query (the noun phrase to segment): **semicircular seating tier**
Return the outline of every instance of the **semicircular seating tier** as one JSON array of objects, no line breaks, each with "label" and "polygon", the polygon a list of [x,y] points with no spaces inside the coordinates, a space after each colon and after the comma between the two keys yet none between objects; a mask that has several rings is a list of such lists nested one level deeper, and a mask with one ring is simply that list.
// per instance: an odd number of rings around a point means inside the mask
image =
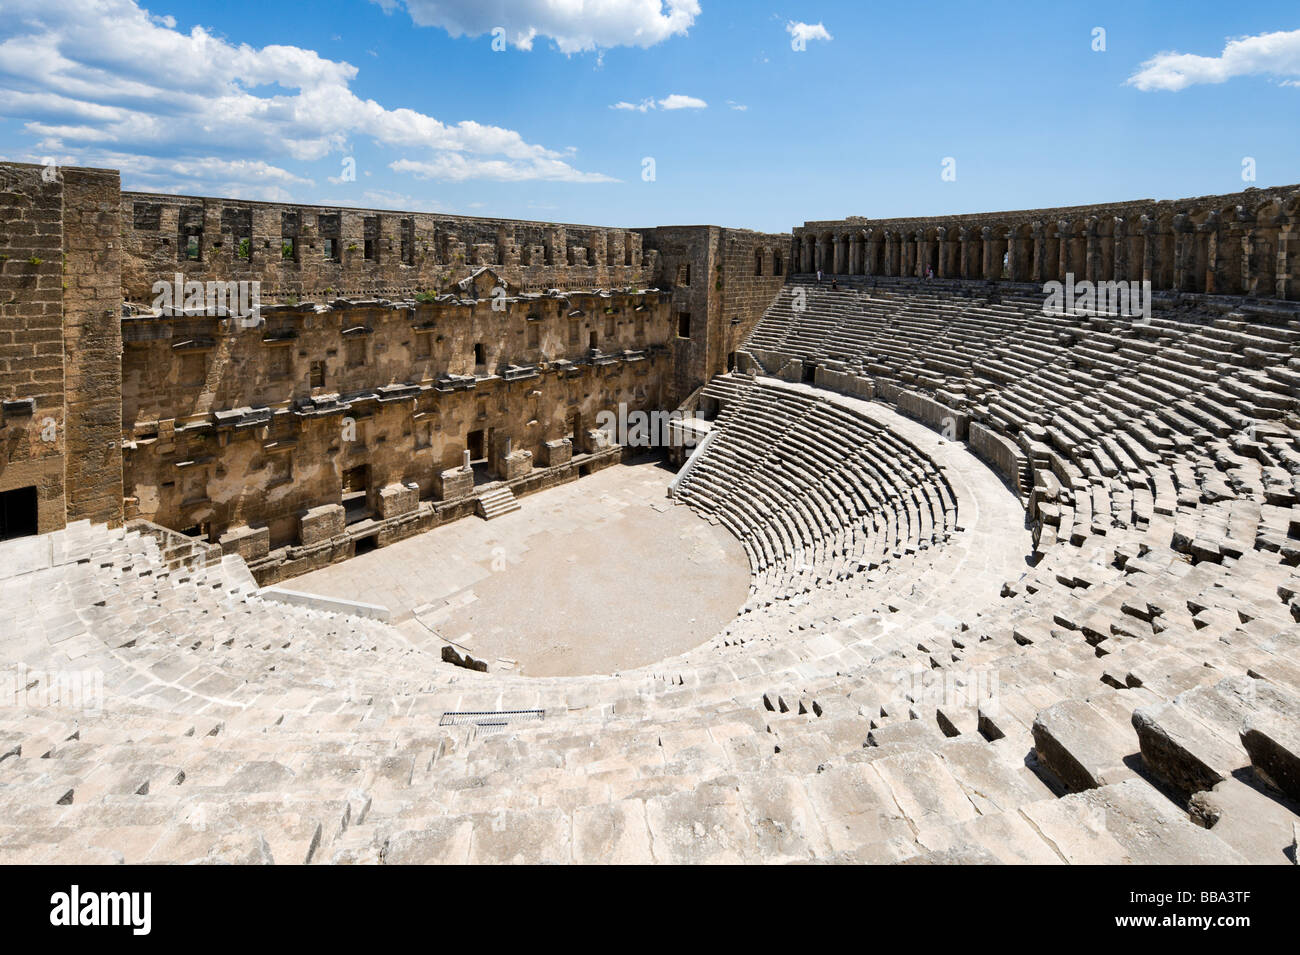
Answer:
[{"label": "semicircular seating tier", "polygon": [[[719,409],[708,444],[687,462],[678,498],[743,541],[753,570],[751,598],[724,630],[672,660],[610,676],[531,679],[443,663],[439,638],[360,617],[280,604],[261,596],[239,557],[212,558],[180,537],[76,524],[50,535],[0,543],[0,604],[8,659],[21,665],[11,704],[0,706],[0,862],[728,861],[1287,862],[1297,817],[1292,767],[1300,750],[1300,529],[1296,311],[1214,299],[1170,298],[1147,323],[1114,318],[1048,319],[1035,296],[899,283],[809,291],[804,311],[792,310],[795,280],[751,334],[739,373],[713,380],[703,394]],[[912,417],[958,419],[969,444]],[[805,362],[840,392],[804,384]],[[70,708],[68,691],[90,692]]]}]

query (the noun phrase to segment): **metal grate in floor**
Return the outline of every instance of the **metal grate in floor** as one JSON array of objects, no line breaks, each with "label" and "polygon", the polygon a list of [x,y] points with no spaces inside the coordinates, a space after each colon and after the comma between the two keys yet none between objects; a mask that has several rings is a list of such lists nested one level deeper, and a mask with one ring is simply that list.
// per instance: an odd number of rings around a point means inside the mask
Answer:
[{"label": "metal grate in floor", "polygon": [[471,724],[486,732],[496,732],[504,729],[513,723],[542,721],[545,717],[545,709],[532,709],[530,710],[444,712],[440,719],[439,726],[467,725]]}]

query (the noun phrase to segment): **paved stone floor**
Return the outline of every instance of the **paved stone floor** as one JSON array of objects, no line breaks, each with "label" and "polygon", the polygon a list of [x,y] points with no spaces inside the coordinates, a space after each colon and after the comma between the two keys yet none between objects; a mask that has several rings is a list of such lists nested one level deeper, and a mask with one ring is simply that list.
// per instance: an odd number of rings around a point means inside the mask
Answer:
[{"label": "paved stone floor", "polygon": [[742,545],[720,526],[712,526],[665,497],[673,472],[654,458],[642,458],[521,499],[521,509],[489,522],[473,516],[284,583],[290,589],[383,605],[392,612],[392,620],[412,641],[437,648],[438,634],[488,662],[491,671],[509,670],[532,677],[606,673],[646,665],[703,644],[734,616],[748,594],[749,569]]}]

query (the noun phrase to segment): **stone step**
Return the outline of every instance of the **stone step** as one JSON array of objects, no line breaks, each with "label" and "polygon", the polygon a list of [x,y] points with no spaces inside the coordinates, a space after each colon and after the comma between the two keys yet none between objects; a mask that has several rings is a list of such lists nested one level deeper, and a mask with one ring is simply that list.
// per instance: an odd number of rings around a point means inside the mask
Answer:
[{"label": "stone step", "polygon": [[475,502],[476,513],[486,520],[491,520],[511,512],[519,510],[521,506],[508,486],[502,485],[479,493]]}]

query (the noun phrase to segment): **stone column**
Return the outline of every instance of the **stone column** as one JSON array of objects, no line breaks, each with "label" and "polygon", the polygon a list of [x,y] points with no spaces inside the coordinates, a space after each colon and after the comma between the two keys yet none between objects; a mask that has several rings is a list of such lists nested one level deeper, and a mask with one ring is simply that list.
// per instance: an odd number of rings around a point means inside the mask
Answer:
[{"label": "stone column", "polygon": [[1160,263],[1157,250],[1159,244],[1156,230],[1157,224],[1145,215],[1140,218],[1140,227],[1143,237],[1144,246],[1142,263],[1141,280],[1150,282],[1153,289],[1162,288],[1159,278]]},{"label": "stone column", "polygon": [[1280,216],[1277,237],[1275,276],[1275,296],[1284,300],[1298,298],[1295,281],[1290,273],[1290,261],[1300,243],[1300,236],[1295,221],[1284,216]]},{"label": "stone column", "polygon": [[1188,218],[1184,213],[1174,218],[1173,227],[1175,237],[1174,246],[1174,266],[1173,289],[1180,291],[1187,291],[1190,273],[1189,262],[1193,254],[1194,238]]},{"label": "stone column", "polygon": [[1217,292],[1221,294],[1228,289],[1226,278],[1221,272],[1222,263],[1220,259],[1226,250],[1226,243],[1221,235],[1219,218],[1216,211],[1207,221],[1196,227],[1191,274],[1193,290],[1210,293]]},{"label": "stone column", "polygon": [[1047,281],[1046,270],[1046,237],[1044,224],[1040,221],[1036,221],[1031,224],[1030,229],[1032,245],[1031,280],[1038,283],[1043,283]]},{"label": "stone column", "polygon": [[850,274],[862,274],[861,256],[862,246],[860,235],[855,232],[849,236],[849,266],[848,270]]},{"label": "stone column", "polygon": [[1022,240],[1018,233],[1019,227],[1011,227],[1007,234],[1007,267],[1009,279],[1016,282],[1024,280],[1022,273],[1023,267],[1024,251],[1022,247]]},{"label": "stone column", "polygon": [[[1057,225],[1058,250],[1057,277],[1064,282],[1066,274],[1071,271],[1070,256],[1070,247],[1072,232],[1072,223],[1067,220],[1058,220]],[[1075,275],[1076,281],[1082,277]]]},{"label": "stone column", "polygon": [[1101,262],[1101,242],[1098,234],[1096,217],[1089,217],[1085,223],[1085,235],[1086,239],[1085,256],[1085,277],[1092,282],[1100,281],[1102,275]]},{"label": "stone column", "polygon": [[1244,294],[1251,296],[1258,296],[1258,280],[1251,267],[1254,256],[1254,239],[1255,235],[1254,222],[1238,224],[1235,230],[1241,290]]},{"label": "stone column", "polygon": [[1112,274],[1115,281],[1125,281],[1129,279],[1127,266],[1128,260],[1126,221],[1120,217],[1114,217],[1112,224],[1113,257]]}]

